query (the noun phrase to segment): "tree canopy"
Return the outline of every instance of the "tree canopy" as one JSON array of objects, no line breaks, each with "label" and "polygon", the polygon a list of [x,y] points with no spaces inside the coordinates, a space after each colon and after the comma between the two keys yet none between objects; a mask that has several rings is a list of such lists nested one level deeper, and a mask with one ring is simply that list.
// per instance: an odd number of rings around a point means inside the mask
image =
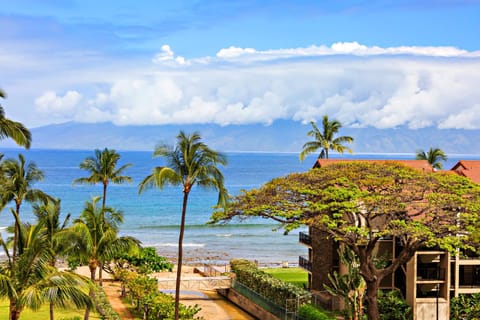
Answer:
[{"label": "tree canopy", "polygon": [[[242,192],[231,204],[228,210],[220,210],[212,215],[212,222],[227,221],[235,217],[244,218],[252,216],[268,218],[282,223],[287,232],[301,225],[306,225],[316,227],[325,232],[333,239],[348,246],[360,259],[360,272],[367,284],[367,298],[369,319],[378,319],[376,294],[380,281],[410,259],[415,251],[423,247],[438,247],[451,251],[467,244],[468,237],[476,228],[480,206],[480,187],[469,180],[454,174],[426,173],[393,162],[378,163],[348,162],[329,165],[303,173],[296,173],[272,180],[260,188]],[[391,264],[383,268],[376,268],[374,261],[374,249],[377,242],[386,236],[394,236],[402,243],[402,248],[393,259]]]}]

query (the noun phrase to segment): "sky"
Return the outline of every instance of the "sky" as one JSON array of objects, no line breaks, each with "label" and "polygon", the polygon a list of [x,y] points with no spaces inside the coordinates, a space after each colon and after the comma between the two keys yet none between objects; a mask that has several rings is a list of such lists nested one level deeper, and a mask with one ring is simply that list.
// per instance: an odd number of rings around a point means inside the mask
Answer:
[{"label": "sky", "polygon": [[242,124],[270,124],[279,119],[289,119],[305,123],[320,119],[325,113],[348,127],[398,128],[480,129],[480,0],[393,0],[295,1],[215,0],[211,1],[105,0],[0,0],[0,86],[9,96],[1,102],[8,117],[32,127],[71,121],[94,123],[109,122],[120,125],[188,124],[213,123],[221,125]]}]

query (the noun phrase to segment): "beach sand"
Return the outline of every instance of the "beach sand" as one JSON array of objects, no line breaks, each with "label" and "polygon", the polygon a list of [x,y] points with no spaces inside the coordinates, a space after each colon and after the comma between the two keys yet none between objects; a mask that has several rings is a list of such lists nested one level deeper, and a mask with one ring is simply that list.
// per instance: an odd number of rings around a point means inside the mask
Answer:
[{"label": "beach sand", "polygon": [[[224,298],[213,290],[200,290],[190,289],[181,291],[180,302],[186,305],[199,305],[202,310],[196,315],[207,320],[213,319],[218,320],[251,320],[256,318],[251,316]],[[107,280],[103,284],[104,289],[113,309],[120,315],[121,319],[129,320],[134,319],[120,298],[120,282],[111,280],[110,276],[104,272],[102,277]],[[182,278],[189,279],[187,278],[203,277],[198,273],[194,273],[194,266],[184,265],[182,268]],[[165,279],[168,278],[174,280],[176,277],[176,268],[171,272],[165,272],[155,273],[154,276]],[[77,268],[76,272],[89,278],[90,274],[87,266]]]}]

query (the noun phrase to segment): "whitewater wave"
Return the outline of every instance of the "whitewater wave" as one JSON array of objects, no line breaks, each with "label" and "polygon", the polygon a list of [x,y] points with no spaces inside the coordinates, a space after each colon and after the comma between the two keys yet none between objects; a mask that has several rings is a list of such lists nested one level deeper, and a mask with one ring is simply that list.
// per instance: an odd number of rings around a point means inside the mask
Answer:
[{"label": "whitewater wave", "polygon": [[[178,243],[157,243],[152,246],[159,247],[178,247]],[[185,243],[184,242],[183,247],[205,247],[205,244],[203,243],[199,244],[195,243]]]}]

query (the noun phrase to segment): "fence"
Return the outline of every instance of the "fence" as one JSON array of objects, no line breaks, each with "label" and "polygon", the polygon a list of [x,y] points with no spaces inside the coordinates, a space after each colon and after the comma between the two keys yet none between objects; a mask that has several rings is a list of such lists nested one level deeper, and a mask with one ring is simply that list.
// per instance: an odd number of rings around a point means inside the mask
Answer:
[{"label": "fence", "polygon": [[248,287],[237,281],[233,280],[232,283],[232,288],[265,310],[271,313],[281,319],[290,320],[298,320],[298,310],[301,305],[305,303],[310,303],[310,295],[300,297],[295,299],[287,299],[285,302],[285,306],[280,306],[274,303],[258,293]]}]

